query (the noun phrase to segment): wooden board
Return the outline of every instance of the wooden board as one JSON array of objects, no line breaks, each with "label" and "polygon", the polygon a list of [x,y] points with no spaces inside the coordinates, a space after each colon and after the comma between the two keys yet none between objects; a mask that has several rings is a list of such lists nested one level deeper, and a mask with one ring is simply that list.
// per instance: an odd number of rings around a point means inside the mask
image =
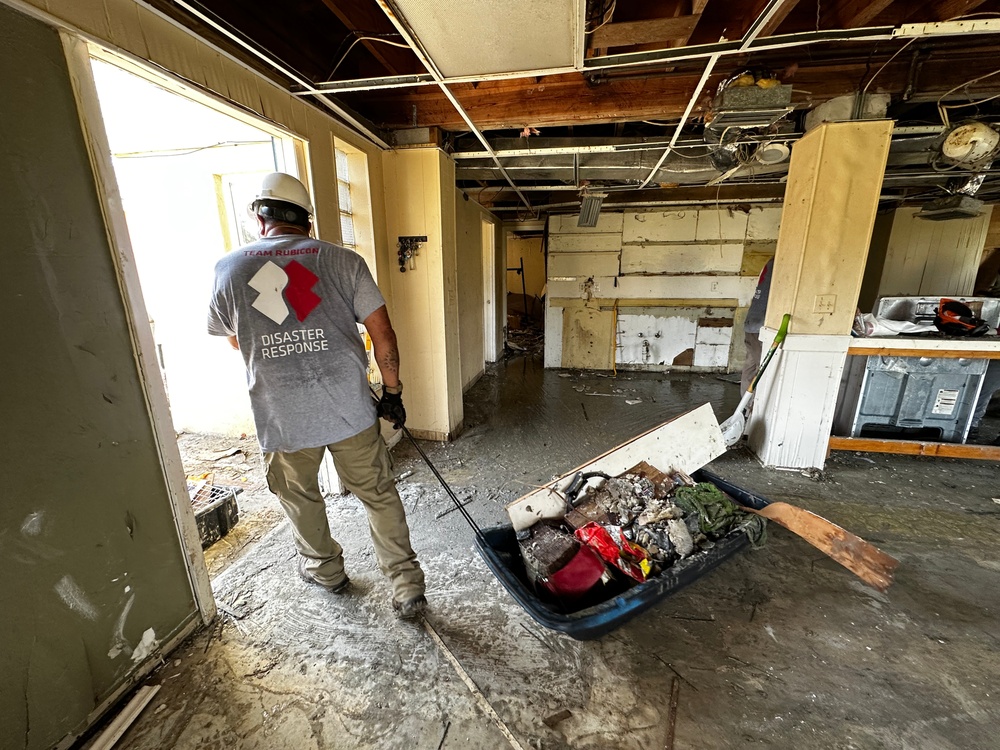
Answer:
[{"label": "wooden board", "polygon": [[736,273],[740,271],[743,252],[742,244],[667,244],[627,245],[622,248],[621,267],[622,274],[664,274],[677,275],[691,273],[706,274],[711,272]]},{"label": "wooden board", "polygon": [[869,356],[921,357],[940,358],[996,359],[1000,359],[1000,347],[990,350],[946,349],[900,348],[887,346],[869,347],[852,346],[847,351],[848,355]]},{"label": "wooden board", "polygon": [[578,472],[600,471],[611,476],[619,476],[644,461],[667,473],[678,470],[689,474],[704,466],[726,451],[725,444],[717,420],[710,404],[704,404],[640,435],[585,464],[570,471],[546,485],[523,496],[508,505],[507,509],[513,520],[524,515],[528,507],[550,507],[543,500],[552,495],[551,490],[564,479]]},{"label": "wooden board", "polygon": [[839,437],[832,436],[829,441],[829,450],[855,451],[971,459],[1000,461],[1000,446],[979,445],[897,440]]},{"label": "wooden board", "polygon": [[561,367],[570,368],[612,370],[614,313],[608,310],[585,308],[566,308],[563,313],[562,346],[562,356]]}]

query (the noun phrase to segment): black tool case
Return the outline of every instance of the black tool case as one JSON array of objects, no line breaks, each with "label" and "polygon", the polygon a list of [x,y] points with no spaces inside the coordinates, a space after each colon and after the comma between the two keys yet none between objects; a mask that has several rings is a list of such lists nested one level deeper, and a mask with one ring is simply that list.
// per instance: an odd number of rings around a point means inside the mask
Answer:
[{"label": "black tool case", "polygon": [[[588,607],[570,612],[561,609],[558,604],[539,598],[528,583],[515,533],[510,524],[482,530],[482,536],[475,537],[475,546],[489,568],[508,592],[533,619],[544,627],[564,633],[578,640],[587,640],[600,638],[707,573],[750,544],[745,533],[737,532],[715,542],[715,546],[678,562],[658,575],[611,598]],[[700,470],[692,476],[697,481],[711,482],[737,502],[745,506],[761,509],[771,501],[737,486],[706,470]]]}]

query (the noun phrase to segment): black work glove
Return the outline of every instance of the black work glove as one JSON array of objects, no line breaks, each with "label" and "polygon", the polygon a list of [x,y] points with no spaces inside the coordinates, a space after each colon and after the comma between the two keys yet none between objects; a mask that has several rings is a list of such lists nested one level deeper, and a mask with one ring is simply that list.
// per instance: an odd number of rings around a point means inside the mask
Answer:
[{"label": "black work glove", "polygon": [[383,391],[382,395],[377,404],[377,413],[379,417],[388,421],[392,424],[395,429],[399,429],[405,424],[406,414],[402,401],[402,394],[393,394]]}]

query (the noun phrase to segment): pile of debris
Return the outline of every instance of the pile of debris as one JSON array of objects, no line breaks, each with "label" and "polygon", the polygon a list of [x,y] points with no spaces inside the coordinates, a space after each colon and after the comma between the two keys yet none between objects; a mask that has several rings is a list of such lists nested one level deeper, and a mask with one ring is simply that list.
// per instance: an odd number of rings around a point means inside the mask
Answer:
[{"label": "pile of debris", "polygon": [[584,598],[591,602],[602,588],[613,596],[715,546],[718,540],[733,534],[746,533],[754,547],[764,543],[765,519],[749,513],[714,485],[706,482],[696,483],[682,472],[666,475],[645,463],[616,478],[595,472],[574,474],[552,490],[566,502],[566,512],[561,519],[546,519],[518,532],[518,540],[527,576],[535,591],[565,604]]}]

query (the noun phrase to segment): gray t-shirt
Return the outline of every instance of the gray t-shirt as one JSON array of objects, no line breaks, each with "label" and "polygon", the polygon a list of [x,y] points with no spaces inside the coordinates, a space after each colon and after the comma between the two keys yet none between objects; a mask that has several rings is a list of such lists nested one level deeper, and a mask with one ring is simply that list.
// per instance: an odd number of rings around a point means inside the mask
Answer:
[{"label": "gray t-shirt", "polygon": [[762,327],[765,319],[771,282],[773,262],[773,257],[765,265],[759,277],[757,286],[744,323],[744,332],[751,334],[758,334]]},{"label": "gray t-shirt", "polygon": [[386,303],[362,258],[351,250],[297,234],[264,238],[225,255],[216,265],[214,290],[209,309],[208,333],[220,336],[236,336],[247,368],[249,392],[259,441],[264,452],[289,452],[331,444],[357,435],[376,422],[376,413],[368,387],[366,350],[356,325]]}]

